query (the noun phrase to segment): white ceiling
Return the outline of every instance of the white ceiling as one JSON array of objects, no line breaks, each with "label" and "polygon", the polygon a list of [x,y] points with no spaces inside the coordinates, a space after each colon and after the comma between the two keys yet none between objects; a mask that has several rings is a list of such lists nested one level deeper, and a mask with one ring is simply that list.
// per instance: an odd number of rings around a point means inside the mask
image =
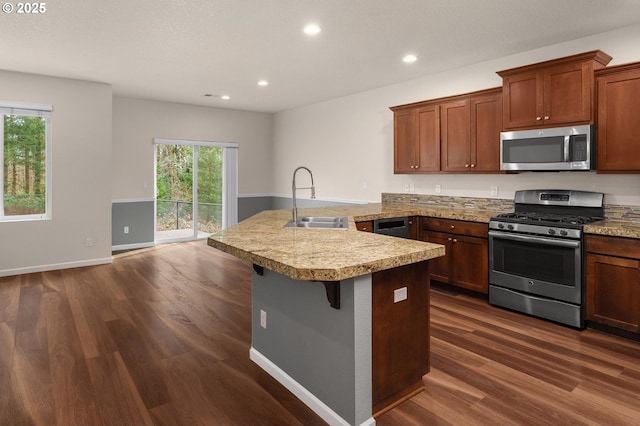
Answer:
[{"label": "white ceiling", "polygon": [[[0,14],[0,69],[111,83],[115,95],[255,111],[276,112],[420,77],[433,73],[566,41],[640,22],[640,0],[39,0],[45,2],[46,12],[39,15],[4,13]],[[304,36],[301,28],[311,21],[322,26],[322,31],[315,39]],[[400,59],[410,51],[420,58],[412,65],[404,64]],[[269,80],[269,87],[257,87],[259,79]],[[225,101],[218,97],[224,93],[232,98]]]}]

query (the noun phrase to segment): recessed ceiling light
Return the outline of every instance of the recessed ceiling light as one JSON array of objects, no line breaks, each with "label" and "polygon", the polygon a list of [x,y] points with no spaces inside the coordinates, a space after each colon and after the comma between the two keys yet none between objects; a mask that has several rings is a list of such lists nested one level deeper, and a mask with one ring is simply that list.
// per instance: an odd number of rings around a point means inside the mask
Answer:
[{"label": "recessed ceiling light", "polygon": [[268,81],[264,80],[259,80],[257,84],[260,86],[267,86],[269,84]]},{"label": "recessed ceiling light", "polygon": [[229,100],[230,98],[230,96],[228,95],[221,95],[221,99],[225,100]]},{"label": "recessed ceiling light", "polygon": [[317,24],[313,23],[309,23],[311,24],[307,24],[304,28],[303,31],[306,35],[313,36],[318,35],[321,31],[321,29]]},{"label": "recessed ceiling light", "polygon": [[413,63],[417,61],[417,56],[413,54],[408,54],[404,56],[402,60],[406,63]]}]

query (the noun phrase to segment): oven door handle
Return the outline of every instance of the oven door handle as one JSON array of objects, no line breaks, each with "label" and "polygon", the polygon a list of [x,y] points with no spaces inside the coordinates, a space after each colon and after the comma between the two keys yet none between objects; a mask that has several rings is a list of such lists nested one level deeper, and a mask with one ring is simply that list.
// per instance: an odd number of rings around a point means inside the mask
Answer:
[{"label": "oven door handle", "polygon": [[489,234],[490,237],[497,237],[501,239],[517,241],[524,242],[537,242],[542,243],[553,246],[573,248],[580,248],[580,241],[562,240],[550,238],[535,236],[531,236],[507,233],[496,231],[490,231]]}]

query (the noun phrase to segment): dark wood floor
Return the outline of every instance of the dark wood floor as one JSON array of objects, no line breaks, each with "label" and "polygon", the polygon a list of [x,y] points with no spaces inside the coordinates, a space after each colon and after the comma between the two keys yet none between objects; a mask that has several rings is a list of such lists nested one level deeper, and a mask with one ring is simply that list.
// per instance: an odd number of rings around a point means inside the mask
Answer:
[{"label": "dark wood floor", "polygon": [[[76,424],[107,425],[312,425],[324,422],[247,358],[250,342],[250,265],[209,247],[203,242],[172,244],[120,255],[109,265],[0,278],[0,425],[69,425]],[[427,390],[377,419],[379,425],[546,424],[589,424],[612,425],[640,424],[640,344],[588,330],[582,332],[488,306],[485,301],[444,291],[432,291],[432,370],[424,379]]]}]

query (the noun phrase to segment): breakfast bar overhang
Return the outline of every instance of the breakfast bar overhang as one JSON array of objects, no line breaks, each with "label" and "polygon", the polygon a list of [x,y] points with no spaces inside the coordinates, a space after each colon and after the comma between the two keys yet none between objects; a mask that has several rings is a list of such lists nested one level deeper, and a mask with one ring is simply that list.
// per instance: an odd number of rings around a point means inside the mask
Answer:
[{"label": "breakfast bar overhang", "polygon": [[429,301],[428,260],[444,255],[444,247],[440,245],[356,231],[353,215],[346,209],[320,208],[308,210],[315,215],[349,215],[349,229],[304,229],[284,227],[291,213],[283,210],[262,212],[209,238],[208,244],[252,263],[252,339],[249,357],[330,424],[360,425],[375,424],[374,417],[422,390],[422,377],[429,370]]}]

